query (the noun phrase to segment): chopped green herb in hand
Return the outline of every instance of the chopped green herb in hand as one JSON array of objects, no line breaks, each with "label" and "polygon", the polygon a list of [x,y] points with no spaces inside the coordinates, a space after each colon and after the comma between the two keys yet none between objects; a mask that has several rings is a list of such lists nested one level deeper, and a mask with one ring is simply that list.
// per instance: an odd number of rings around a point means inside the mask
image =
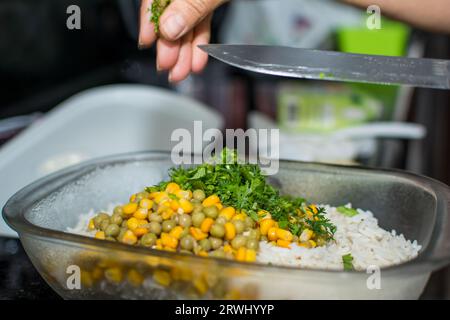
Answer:
[{"label": "chopped green herb in hand", "polygon": [[310,205],[303,198],[280,195],[278,190],[268,184],[258,165],[239,163],[236,152],[224,149],[220,158],[213,163],[205,163],[194,168],[172,168],[169,173],[170,179],[155,186],[147,188],[148,192],[164,190],[169,182],[175,182],[186,190],[202,189],[208,197],[214,194],[218,196],[224,205],[233,207],[244,212],[254,220],[259,221],[258,211],[263,210],[268,211],[281,228],[289,230],[293,235],[298,236],[306,229],[313,230],[317,245],[322,245],[333,238],[336,228],[325,216],[325,209]]},{"label": "chopped green herb in hand", "polygon": [[353,263],[353,256],[349,253],[350,254],[343,255],[342,258],[344,269],[346,271],[350,271],[354,270]]},{"label": "chopped green herb in hand", "polygon": [[171,0],[153,0],[151,8],[151,13],[152,13],[151,17],[151,21],[154,25],[154,30],[157,35],[159,35],[159,20],[164,11],[169,5],[171,2]]},{"label": "chopped green herb in hand", "polygon": [[354,217],[352,216],[358,215],[358,211],[356,209],[350,208],[343,206],[341,206],[337,208],[337,211],[342,214],[349,217]]}]

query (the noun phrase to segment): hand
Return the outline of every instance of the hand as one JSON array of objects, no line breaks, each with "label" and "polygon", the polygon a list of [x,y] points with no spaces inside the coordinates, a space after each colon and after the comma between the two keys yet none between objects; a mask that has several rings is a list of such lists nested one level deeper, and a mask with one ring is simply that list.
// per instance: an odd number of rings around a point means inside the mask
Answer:
[{"label": "hand", "polygon": [[139,46],[144,47],[151,46],[156,40],[157,44],[157,71],[169,71],[169,82],[178,82],[186,78],[190,72],[198,73],[202,71],[206,65],[209,56],[196,46],[209,43],[212,12],[227,0],[172,0],[172,2],[166,9],[160,19],[159,27],[160,31],[160,37],[158,40],[154,31],[154,25],[150,22],[151,14],[150,9],[153,0],[141,0],[140,19]]}]

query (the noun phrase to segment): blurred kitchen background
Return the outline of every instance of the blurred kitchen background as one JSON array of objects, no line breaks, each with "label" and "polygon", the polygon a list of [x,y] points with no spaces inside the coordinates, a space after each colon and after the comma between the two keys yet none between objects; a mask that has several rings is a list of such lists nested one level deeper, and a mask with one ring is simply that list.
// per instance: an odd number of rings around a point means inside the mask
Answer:
[{"label": "blurred kitchen background", "polygon": [[[204,72],[175,85],[167,83],[167,74],[156,73],[154,48],[142,51],[137,48],[138,0],[0,0],[0,145],[1,205],[18,188],[44,174],[91,157],[103,155],[115,150],[122,152],[164,147],[171,137],[164,133],[143,137],[135,124],[123,115],[134,113],[137,118],[147,105],[153,121],[164,127],[170,128],[179,122],[161,110],[161,100],[175,109],[186,122],[196,120],[195,114],[178,95],[170,95],[135,85],[145,85],[167,89],[196,100],[207,125],[224,128],[279,127],[281,131],[280,151],[282,158],[405,169],[432,177],[450,185],[450,99],[448,91],[284,79],[245,72],[211,59]],[[371,54],[402,55],[415,57],[450,58],[449,37],[412,29],[404,24],[383,18],[381,30],[369,30],[366,26],[367,13],[329,0],[235,0],[216,11],[214,16],[212,42],[281,45]],[[33,298],[50,299],[56,297],[31,266],[20,245],[5,229],[0,231],[0,298]],[[444,270],[435,273],[423,295],[423,299],[450,298],[450,271]],[[81,30],[66,29],[67,7],[73,3],[81,7]],[[129,84],[116,87],[130,106],[106,89],[98,89],[75,97],[61,105],[63,101],[86,90],[112,84]],[[83,136],[88,126],[104,133],[94,137]],[[135,88],[146,93],[136,102],[137,96],[126,98]],[[94,105],[82,113],[82,105]],[[35,166],[43,157],[49,157],[39,166]],[[89,148],[82,149],[89,139]],[[108,105],[115,106],[109,113]]]}]

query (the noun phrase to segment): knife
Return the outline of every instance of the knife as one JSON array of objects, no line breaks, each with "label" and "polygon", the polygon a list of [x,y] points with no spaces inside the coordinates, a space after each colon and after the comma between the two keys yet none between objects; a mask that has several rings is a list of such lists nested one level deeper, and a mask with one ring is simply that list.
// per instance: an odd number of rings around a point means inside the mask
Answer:
[{"label": "knife", "polygon": [[443,89],[450,89],[450,61],[437,59],[411,58],[389,56],[357,54],[288,47],[252,45],[239,45],[212,44],[198,46],[213,57],[230,65],[247,70],[261,73],[288,77],[312,79],[356,82],[386,84],[386,85],[403,85]]}]

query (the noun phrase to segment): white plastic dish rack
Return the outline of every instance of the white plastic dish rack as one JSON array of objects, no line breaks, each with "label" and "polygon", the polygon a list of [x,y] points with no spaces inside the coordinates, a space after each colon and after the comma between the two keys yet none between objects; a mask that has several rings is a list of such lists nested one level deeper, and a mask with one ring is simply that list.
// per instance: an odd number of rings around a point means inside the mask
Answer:
[{"label": "white plastic dish rack", "polygon": [[[202,121],[204,130],[211,128],[223,128],[223,119],[217,112],[194,100],[163,89],[140,85],[110,85],[87,90],[75,95],[56,107],[44,117],[23,132],[0,149],[0,204],[2,208],[9,197],[24,186],[45,175],[68,166],[97,157],[120,153],[148,150],[170,150],[173,143],[169,140],[174,129],[185,128],[193,132],[193,121],[198,120]],[[0,218],[0,235],[17,236],[15,232],[8,227]]]}]

